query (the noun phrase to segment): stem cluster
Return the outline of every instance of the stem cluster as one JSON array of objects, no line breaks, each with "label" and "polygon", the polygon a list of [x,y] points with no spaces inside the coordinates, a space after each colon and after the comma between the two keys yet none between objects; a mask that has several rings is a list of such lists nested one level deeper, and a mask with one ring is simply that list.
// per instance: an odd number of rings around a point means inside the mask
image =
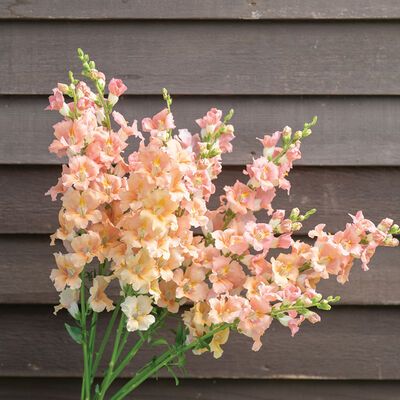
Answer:
[{"label": "stem cluster", "polygon": [[[147,379],[155,374],[161,369],[165,367],[172,373],[172,366],[181,364],[182,357],[187,351],[208,346],[214,335],[229,326],[229,324],[221,324],[214,326],[204,335],[191,343],[187,343],[187,333],[185,327],[177,331],[175,344],[171,345],[164,339],[153,339],[154,334],[163,326],[168,313],[167,309],[155,309],[156,321],[147,331],[139,334],[137,340],[131,348],[127,348],[129,333],[126,328],[126,317],[121,311],[122,296],[111,316],[104,334],[97,349],[95,343],[98,314],[90,310],[87,299],[83,273],[80,295],[81,306],[78,323],[81,330],[79,337],[72,337],[82,345],[84,366],[81,395],[81,400],[104,400],[112,384],[131,362],[143,346],[147,343],[154,346],[167,345],[167,350],[159,356],[155,357],[142,368],[121,388],[111,397],[112,400],[123,399]],[[117,331],[113,341],[111,357],[109,361],[101,383],[94,387],[94,380],[97,374],[106,349],[110,343],[111,335],[118,317],[119,321]],[[87,325],[91,315],[90,327]],[[69,330],[70,336],[74,334]]]}]

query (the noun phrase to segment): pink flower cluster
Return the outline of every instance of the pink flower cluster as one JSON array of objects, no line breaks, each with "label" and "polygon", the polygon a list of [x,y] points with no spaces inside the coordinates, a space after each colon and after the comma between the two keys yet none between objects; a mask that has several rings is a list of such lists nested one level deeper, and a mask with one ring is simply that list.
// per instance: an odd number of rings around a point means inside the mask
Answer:
[{"label": "pink flower cluster", "polygon": [[[105,75],[91,67],[86,73],[95,83],[100,93],[94,94],[86,83],[71,78],[71,85],[59,84],[50,98],[50,109],[59,111],[65,118],[54,126],[55,138],[48,149],[60,157],[68,156],[68,164],[64,166],[58,183],[48,191],[54,201],[61,194],[62,206],[59,215],[60,228],[52,236],[52,241],[61,240],[66,248],[66,254],[55,253],[57,267],[51,271],[51,278],[60,296],[59,308],[66,308],[75,316],[77,312],[78,292],[85,278],[90,284],[89,305],[94,312],[110,311],[115,307],[114,302],[105,292],[113,280],[119,283],[124,301],[121,308],[127,317],[127,330],[146,330],[154,323],[153,308],[160,307],[176,314],[185,303],[191,306],[181,315],[187,328],[189,342],[203,335],[217,324],[226,324],[227,329],[216,334],[209,347],[218,358],[222,353],[220,345],[227,341],[230,328],[254,339],[253,350],[259,350],[261,338],[275,318],[295,334],[304,320],[314,323],[321,319],[310,307],[328,309],[330,300],[324,300],[315,288],[319,281],[335,274],[340,283],[346,282],[354,260],[359,258],[365,270],[377,246],[395,246],[399,242],[392,236],[398,229],[390,219],[384,219],[377,227],[359,212],[343,231],[332,234],[325,233],[321,224],[308,234],[316,240],[314,245],[292,240],[292,235],[313,212],[302,215],[296,208],[287,216],[283,210],[273,208],[272,202],[279,188],[289,191],[290,185],[287,176],[295,161],[301,158],[300,141],[311,134],[311,124],[306,124],[304,130],[293,133],[289,127],[262,138],[263,154],[245,168],[246,181],[225,187],[217,210],[209,210],[208,201],[216,190],[213,182],[222,170],[221,154],[232,151],[233,126],[228,123],[233,113],[223,118],[221,111],[214,108],[197,121],[198,133],[193,134],[182,128],[174,135],[175,123],[171,112],[169,95],[165,95],[168,106],[153,117],[142,120],[142,131],[148,134],[146,138],[138,130],[136,121],[130,126],[122,115],[112,109],[127,88],[121,80],[112,79],[108,85],[109,95],[104,97]],[[139,140],[138,149],[125,159],[123,153],[131,136]],[[96,259],[99,265],[93,274],[89,268]],[[269,256],[272,249],[282,252],[274,257]],[[203,235],[194,235],[195,228],[201,228]],[[68,104],[63,97],[67,95],[73,99]],[[110,115],[117,127],[113,130]]]}]

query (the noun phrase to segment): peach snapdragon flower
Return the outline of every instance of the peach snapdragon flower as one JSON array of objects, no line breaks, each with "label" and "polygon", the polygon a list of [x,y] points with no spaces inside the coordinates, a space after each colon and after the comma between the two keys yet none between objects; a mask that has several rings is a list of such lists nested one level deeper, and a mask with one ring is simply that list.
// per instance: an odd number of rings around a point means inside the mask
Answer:
[{"label": "peach snapdragon flower", "polygon": [[73,222],[77,228],[84,229],[88,226],[89,222],[96,223],[101,221],[102,215],[98,208],[98,207],[102,202],[102,198],[99,193],[89,189],[87,191],[81,192],[70,189],[63,195],[63,204],[65,208],[65,212],[64,217],[66,221]]},{"label": "peach snapdragon flower", "polygon": [[105,308],[108,312],[115,308],[111,299],[105,294],[105,290],[110,283],[112,277],[107,277],[98,275],[93,280],[93,286],[89,289],[90,295],[88,301],[93,311],[98,312],[102,312]]},{"label": "peach snapdragon flower", "polygon": [[155,321],[155,317],[151,313],[153,307],[151,297],[140,295],[136,297],[132,296],[127,296],[121,306],[121,309],[127,318],[127,324],[126,326],[127,330],[131,332],[139,330],[140,331],[144,331],[148,329]]},{"label": "peach snapdragon flower", "polygon": [[79,289],[82,281],[80,275],[85,265],[85,257],[78,253],[72,253],[64,255],[60,253],[56,253],[54,254],[58,269],[52,269],[50,277],[54,283],[55,287],[58,291],[62,291],[67,285],[72,289]]}]

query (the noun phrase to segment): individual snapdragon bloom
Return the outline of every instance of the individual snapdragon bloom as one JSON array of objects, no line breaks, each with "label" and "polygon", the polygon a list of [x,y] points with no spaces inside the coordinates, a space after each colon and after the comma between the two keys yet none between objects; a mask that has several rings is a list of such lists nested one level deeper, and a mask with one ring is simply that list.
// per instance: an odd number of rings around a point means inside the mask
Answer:
[{"label": "individual snapdragon bloom", "polygon": [[89,222],[96,223],[101,221],[102,217],[101,211],[97,208],[102,202],[102,195],[90,189],[82,192],[69,188],[63,197],[63,203],[65,210],[64,218],[69,222],[73,222],[78,229],[84,229],[88,226]]},{"label": "individual snapdragon bloom", "polygon": [[286,314],[278,318],[279,322],[284,326],[289,328],[291,332],[291,333],[292,338],[299,330],[302,323],[305,319],[305,315],[300,315],[295,311],[290,311]]},{"label": "individual snapdragon bloom", "polygon": [[96,255],[99,258],[101,258],[100,254],[99,254],[101,246],[101,240],[99,235],[97,232],[89,231],[88,232],[80,235],[73,238],[71,242],[71,246],[74,252],[78,253],[84,256],[86,263],[90,263]]},{"label": "individual snapdragon bloom", "polygon": [[221,345],[226,344],[229,338],[230,329],[228,327],[214,334],[214,335],[209,345],[210,346],[210,350],[213,354],[213,356],[216,360],[222,356],[223,352]]},{"label": "individual snapdragon bloom", "polygon": [[177,287],[176,283],[172,281],[167,281],[161,280],[159,284],[160,296],[157,302],[158,307],[167,308],[169,312],[174,313],[178,312],[181,304],[185,302],[184,300],[177,300],[176,295],[176,291]]},{"label": "individual snapdragon bloom", "polygon": [[271,257],[272,268],[274,280],[277,284],[283,287],[290,282],[295,282],[299,274],[299,268],[304,264],[304,260],[295,253],[287,254],[282,253],[276,258]]},{"label": "individual snapdragon bloom", "polygon": [[71,241],[75,235],[74,226],[75,226],[73,221],[66,221],[65,216],[64,209],[60,209],[58,216],[58,218],[60,226],[55,233],[50,236],[51,242],[51,246],[55,245],[55,240],[58,239],[64,241]]},{"label": "individual snapdragon bloom", "polygon": [[218,145],[222,153],[229,153],[233,151],[233,147],[231,143],[231,141],[235,138],[234,131],[234,127],[231,125],[226,125],[223,130],[218,140]]},{"label": "individual snapdragon bloom", "polygon": [[118,101],[119,97],[128,89],[121,79],[117,79],[113,78],[110,81],[108,86],[109,92],[108,101],[112,104],[110,105],[115,105]]},{"label": "individual snapdragon bloom", "polygon": [[144,209],[141,211],[141,215],[146,217],[150,219],[153,229],[161,229],[163,232],[170,228],[173,230],[177,230],[177,221],[175,213],[178,207],[178,203],[173,201],[172,200],[168,191],[160,189],[157,189],[147,195],[143,202]]},{"label": "individual snapdragon bloom", "polygon": [[67,152],[74,154],[78,154],[84,146],[84,142],[85,132],[81,129],[77,129],[77,124],[70,120],[64,120],[59,122],[53,126],[55,138],[49,147],[49,151],[56,154],[59,157],[65,156]]},{"label": "individual snapdragon bloom", "polygon": [[202,198],[197,195],[195,195],[190,201],[184,200],[181,203],[181,208],[186,211],[187,211],[189,219],[190,226],[195,227],[203,227],[207,225],[208,221],[208,217],[206,216],[207,210],[206,202]]},{"label": "individual snapdragon bloom", "polygon": [[68,285],[71,289],[79,289],[81,285],[81,281],[80,274],[82,272],[85,265],[85,257],[80,254],[72,253],[66,254],[64,255],[60,253],[54,253],[55,260],[58,268],[51,271],[50,277],[54,284],[56,290],[61,291]]},{"label": "individual snapdragon bloom", "polygon": [[268,224],[262,223],[256,223],[252,221],[246,224],[245,231],[243,237],[254,249],[254,250],[259,251],[268,250],[272,245],[274,238],[272,227]]},{"label": "individual snapdragon bloom", "polygon": [[93,311],[98,312],[96,313],[102,312],[105,308],[108,312],[115,308],[111,299],[106,295],[105,290],[111,282],[112,277],[108,276],[104,276],[98,275],[93,280],[93,286],[89,289],[90,295],[88,301]]},{"label": "individual snapdragon bloom", "polygon": [[236,289],[240,289],[245,281],[246,280],[246,276],[241,266],[238,262],[234,261],[227,257],[222,256],[218,256],[213,259],[212,268],[212,272],[209,278],[210,282],[213,284],[213,288],[214,292],[218,294],[230,292]]},{"label": "individual snapdragon bloom", "polygon": [[214,133],[217,128],[222,124],[221,120],[222,116],[222,111],[218,109],[214,108],[213,108],[209,110],[205,116],[201,118],[196,120],[196,122],[202,130],[201,135],[203,138],[206,134],[213,133]]},{"label": "individual snapdragon bloom", "polygon": [[254,255],[247,255],[241,260],[247,267],[252,274],[256,275],[260,275],[267,276],[269,279],[272,278],[272,267],[271,263],[266,260],[266,253],[265,252]]},{"label": "individual snapdragon bloom", "polygon": [[235,254],[240,255],[248,250],[248,244],[246,241],[244,236],[236,231],[236,229],[228,229],[224,230],[217,230],[212,233],[212,236],[215,240],[215,248],[224,252],[231,252]]},{"label": "individual snapdragon bloom", "polygon": [[185,259],[182,253],[176,248],[172,248],[170,251],[169,258],[165,259],[161,258],[157,259],[157,265],[159,269],[161,278],[165,281],[168,282],[172,280],[174,275],[173,271],[181,266]]},{"label": "individual snapdragon bloom", "polygon": [[73,120],[67,119],[53,125],[55,138],[49,147],[49,151],[56,154],[60,157],[67,155],[70,156],[78,155],[82,151],[86,144],[91,142],[94,132],[97,127],[97,122],[95,114],[89,110],[84,113],[79,119]]},{"label": "individual snapdragon bloom", "polygon": [[129,332],[138,331],[144,331],[148,330],[151,325],[155,322],[155,317],[151,313],[153,308],[152,303],[152,299],[148,296],[141,295],[137,296],[127,296],[124,301],[121,305],[121,309],[127,318],[127,323],[126,327]]},{"label": "individual snapdragon bloom", "polygon": [[248,301],[244,298],[236,295],[232,296],[228,295],[224,295],[224,296],[216,298],[211,298],[209,301],[210,307],[209,318],[211,322],[215,324],[224,323],[232,323],[241,316],[246,309],[249,305]]},{"label": "individual snapdragon bloom", "polygon": [[243,183],[238,181],[232,186],[225,186],[224,190],[226,193],[227,207],[231,209],[234,213],[245,214],[250,210],[256,210],[256,192]]},{"label": "individual snapdragon bloom", "polygon": [[131,214],[127,213],[122,217],[120,222],[118,225],[121,230],[121,241],[126,244],[129,248],[136,249],[145,248],[151,257],[156,258],[164,256],[165,259],[168,259],[169,253],[169,241],[170,239],[168,227],[161,224],[154,226],[154,217],[152,213],[143,209],[140,214],[136,213]]},{"label": "individual snapdragon bloom", "polygon": [[[202,336],[208,331],[211,324],[209,320],[210,305],[206,301],[195,302],[195,304],[188,310],[183,312],[182,318],[186,326],[189,330],[189,335],[187,339],[189,343],[197,338]],[[194,351],[195,354],[200,354],[207,350],[205,348],[203,351],[199,352]]]},{"label": "individual snapdragon bloom", "polygon": [[113,111],[112,115],[114,119],[115,122],[120,126],[120,130],[118,132],[119,135],[124,142],[128,137],[133,136],[138,138],[142,140],[144,140],[142,134],[139,130],[138,132],[137,124],[137,120],[134,120],[131,126],[128,125],[128,123],[123,116],[123,115],[116,111]]},{"label": "individual snapdragon bloom", "polygon": [[149,254],[146,248],[142,248],[135,254],[131,253],[122,258],[115,268],[115,273],[119,278],[123,284],[128,284],[136,291],[141,291],[148,292],[152,281],[159,277],[159,272],[155,261]]},{"label": "individual snapdragon bloom", "polygon": [[54,312],[55,316],[61,309],[67,309],[71,316],[75,319],[79,319],[79,309],[78,302],[80,295],[78,290],[69,288],[65,288],[59,295],[60,304],[54,307]]},{"label": "individual snapdragon bloom", "polygon": [[241,316],[240,321],[238,325],[238,331],[242,333],[247,336],[252,338],[254,342],[252,348],[253,351],[257,351],[262,347],[261,337],[270,326],[273,320],[273,319],[269,314],[271,308],[269,303],[258,297],[255,297],[250,300],[250,306],[245,309]]},{"label": "individual snapdragon bloom", "polygon": [[282,135],[282,132],[278,131],[277,131],[271,135],[266,135],[262,138],[264,139],[259,139],[263,146],[263,155],[267,160],[271,160],[281,152],[282,148],[276,146],[278,143]]},{"label": "individual snapdragon bloom", "polygon": [[54,88],[56,89],[53,89],[53,95],[49,96],[49,106],[45,108],[47,109],[45,110],[54,110],[59,111],[61,115],[66,116],[70,115],[70,109],[68,105],[65,102],[63,94],[58,88]]},{"label": "individual snapdragon bloom", "polygon": [[181,268],[174,270],[174,276],[173,281],[177,284],[176,295],[177,299],[186,298],[195,302],[199,302],[205,300],[207,296],[209,291],[209,287],[205,281],[206,277],[206,271],[199,266],[190,266],[184,272]]},{"label": "individual snapdragon bloom", "polygon": [[102,173],[97,176],[95,183],[92,186],[95,190],[104,194],[104,199],[106,203],[111,203],[115,200],[116,201],[120,200],[120,195],[121,189],[125,182],[118,176],[112,174]]},{"label": "individual snapdragon bloom", "polygon": [[59,110],[63,107],[64,101],[64,97],[62,92],[57,88],[56,88],[54,89],[53,90],[53,95],[49,96],[49,106],[46,107],[46,110]]},{"label": "individual snapdragon bloom", "polygon": [[151,192],[156,187],[150,176],[146,173],[142,172],[133,172],[127,180],[127,187],[120,191],[120,206],[123,212],[129,209],[133,211],[137,210],[143,206],[143,199],[145,198],[146,194]]},{"label": "individual snapdragon bloom", "polygon": [[247,165],[246,172],[250,178],[249,184],[253,187],[257,188],[260,187],[264,192],[274,187],[279,186],[280,180],[280,173],[279,168],[276,164],[271,161],[268,161],[265,157],[261,157],[254,160],[252,164]]},{"label": "individual snapdragon bloom", "polygon": [[112,168],[112,166],[122,162],[123,160],[121,154],[128,145],[118,133],[112,131],[110,132],[100,127],[95,133],[92,140],[85,150],[85,154],[91,159],[100,165],[103,164],[108,169]]},{"label": "individual snapdragon bloom", "polygon": [[91,182],[95,181],[98,175],[100,170],[99,165],[86,156],[74,156],[70,161],[68,170],[63,174],[62,178],[63,186],[67,188],[74,186],[75,189],[80,190],[87,190]]},{"label": "individual snapdragon bloom", "polygon": [[151,118],[144,118],[142,121],[142,130],[145,132],[150,132],[151,136],[156,137],[164,138],[167,131],[175,128],[173,116],[167,108],[165,108],[157,114]]}]

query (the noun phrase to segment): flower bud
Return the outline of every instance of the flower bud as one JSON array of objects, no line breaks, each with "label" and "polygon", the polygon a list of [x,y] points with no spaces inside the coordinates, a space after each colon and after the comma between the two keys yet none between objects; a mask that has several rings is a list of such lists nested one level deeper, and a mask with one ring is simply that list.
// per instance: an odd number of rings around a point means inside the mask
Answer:
[{"label": "flower bud", "polygon": [[68,309],[67,309],[70,314],[75,320],[79,320],[80,318],[80,314],[79,307],[77,303],[72,303]]},{"label": "flower bud", "polygon": [[64,94],[68,94],[69,90],[69,89],[68,85],[67,85],[63,83],[59,83],[58,82],[57,87],[60,91],[61,92]]},{"label": "flower bud", "polygon": [[297,220],[298,216],[300,215],[300,211],[299,208],[295,208],[291,211],[290,218],[292,220]]},{"label": "flower bud", "polygon": [[118,102],[119,98],[119,97],[111,93],[110,93],[108,97],[108,102],[113,106]]},{"label": "flower bud", "polygon": [[320,322],[321,318],[318,314],[312,311],[308,310],[307,311],[304,315],[305,317],[309,322],[314,324],[315,323]]},{"label": "flower bud", "polygon": [[282,132],[282,138],[284,143],[289,143],[291,139],[292,133],[292,131],[290,127],[289,126],[285,126]]},{"label": "flower bud", "polygon": [[294,140],[296,141],[301,139],[303,135],[302,131],[299,131],[299,130],[295,132],[294,136]]},{"label": "flower bud", "polygon": [[310,136],[312,132],[311,129],[308,128],[306,129],[302,132],[302,137],[305,137],[303,138]]},{"label": "flower bud", "polygon": [[298,231],[302,228],[302,224],[299,222],[294,222],[292,225],[292,230],[294,231]]},{"label": "flower bud", "polygon": [[66,116],[70,116],[71,112],[69,107],[65,102],[62,107],[59,111],[61,115]]}]

